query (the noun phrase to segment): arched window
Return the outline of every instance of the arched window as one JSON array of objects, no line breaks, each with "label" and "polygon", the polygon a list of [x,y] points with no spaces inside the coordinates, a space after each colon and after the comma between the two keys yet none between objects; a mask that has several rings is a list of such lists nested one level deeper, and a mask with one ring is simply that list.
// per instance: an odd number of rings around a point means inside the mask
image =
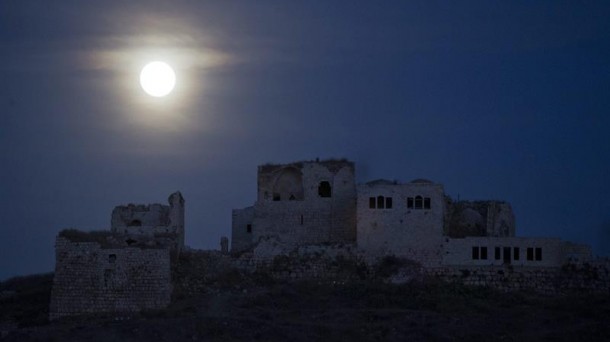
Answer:
[{"label": "arched window", "polygon": [[423,198],[420,196],[416,196],[415,199],[415,209],[422,209],[423,207]]},{"label": "arched window", "polygon": [[318,188],[318,193],[320,197],[328,198],[331,197],[332,193],[332,189],[330,183],[327,181],[321,181]]},{"label": "arched window", "polygon": [[274,182],[273,191],[273,201],[292,200],[300,201],[304,199],[304,193],[302,175],[301,171],[293,167],[286,167],[279,173]]}]

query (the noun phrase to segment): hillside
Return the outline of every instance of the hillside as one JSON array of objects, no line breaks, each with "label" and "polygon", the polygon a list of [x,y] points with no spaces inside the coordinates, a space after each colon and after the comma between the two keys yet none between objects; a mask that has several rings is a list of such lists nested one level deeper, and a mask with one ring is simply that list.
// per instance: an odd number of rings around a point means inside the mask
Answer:
[{"label": "hillside", "polygon": [[128,341],[259,340],[263,341],[360,340],[491,340],[549,339],[558,340],[601,340],[610,336],[610,298],[606,296],[578,295],[547,297],[529,293],[502,293],[495,290],[421,280],[401,285],[386,284],[381,279],[344,281],[340,280],[285,282],[276,281],[263,274],[246,275],[231,269],[211,269],[182,259],[174,272],[174,296],[172,305],[164,310],[133,315],[100,315],[68,319],[49,323],[46,318],[53,274],[38,275],[11,279],[0,284],[0,330],[5,341],[55,340],[60,341],[102,341],[117,340]]}]

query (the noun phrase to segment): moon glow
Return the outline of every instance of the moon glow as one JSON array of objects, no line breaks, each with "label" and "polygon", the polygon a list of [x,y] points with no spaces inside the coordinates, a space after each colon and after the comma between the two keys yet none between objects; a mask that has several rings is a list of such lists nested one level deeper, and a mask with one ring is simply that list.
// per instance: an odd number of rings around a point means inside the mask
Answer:
[{"label": "moon glow", "polygon": [[148,94],[154,97],[162,97],[167,95],[174,89],[176,82],[176,76],[172,68],[166,63],[159,61],[155,61],[146,65],[142,70],[140,74],[140,83],[144,91]]}]

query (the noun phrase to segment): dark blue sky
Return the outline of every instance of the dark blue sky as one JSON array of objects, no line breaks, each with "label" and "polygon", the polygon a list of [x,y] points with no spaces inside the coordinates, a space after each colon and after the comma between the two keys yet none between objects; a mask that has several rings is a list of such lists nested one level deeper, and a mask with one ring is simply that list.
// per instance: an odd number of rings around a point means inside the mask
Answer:
[{"label": "dark blue sky", "polygon": [[[287,1],[126,2],[122,1],[4,1],[0,3],[0,219],[0,278],[50,270],[54,267],[54,237],[61,228],[108,229],[113,206],[133,202],[164,202],[170,193],[179,189],[186,198],[187,244],[196,248],[218,248],[220,236],[230,234],[231,209],[252,205],[256,194],[256,166],[263,163],[344,156],[356,162],[358,181],[386,178],[406,181],[423,176],[445,185],[446,194],[463,199],[503,199],[513,203],[519,236],[552,236],[591,244],[598,255],[610,255],[610,19],[610,2],[558,1],[423,1],[419,2]],[[170,97],[157,101],[141,93],[137,75],[144,62],[163,58],[175,67],[179,84]]]}]

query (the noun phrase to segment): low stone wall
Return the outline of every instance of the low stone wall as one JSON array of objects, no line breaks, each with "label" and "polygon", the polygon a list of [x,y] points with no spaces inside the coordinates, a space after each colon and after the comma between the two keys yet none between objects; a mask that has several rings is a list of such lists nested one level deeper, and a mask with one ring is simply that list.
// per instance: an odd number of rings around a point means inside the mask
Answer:
[{"label": "low stone wall", "polygon": [[446,281],[457,282],[472,286],[486,286],[505,291],[517,291],[521,290],[532,291],[544,294],[553,295],[573,293],[587,293],[610,294],[610,265],[606,260],[583,264],[567,264],[560,268],[494,266],[478,267],[451,267],[422,269],[426,275]]},{"label": "low stone wall", "polygon": [[51,320],[66,316],[108,312],[136,312],[147,309],[157,309],[166,307],[170,302],[172,290],[169,249],[116,248],[104,249],[98,242],[73,242],[63,237],[58,237],[56,241],[56,267],[51,296],[50,315]]},{"label": "low stone wall", "polygon": [[233,266],[245,272],[263,272],[276,279],[285,280],[312,279],[316,280],[323,279],[363,279],[369,276],[369,270],[360,251],[353,245],[346,244],[326,245],[312,245],[284,249],[283,246],[273,246],[273,242],[267,245],[259,244],[253,253],[247,253],[233,259]]}]

